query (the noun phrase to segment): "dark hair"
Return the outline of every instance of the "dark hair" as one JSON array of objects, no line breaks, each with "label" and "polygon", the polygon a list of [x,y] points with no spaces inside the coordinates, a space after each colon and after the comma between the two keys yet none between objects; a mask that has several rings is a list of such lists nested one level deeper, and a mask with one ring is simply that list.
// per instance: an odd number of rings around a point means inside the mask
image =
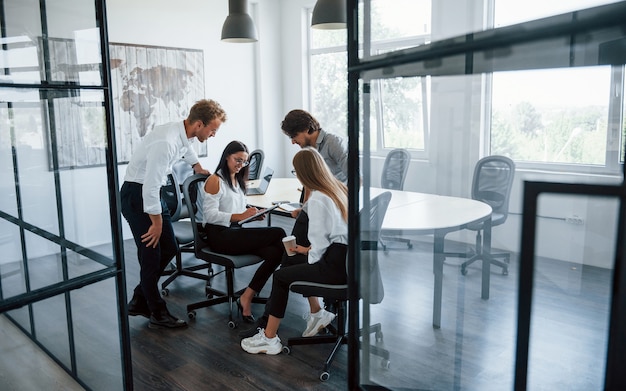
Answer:
[{"label": "dark hair", "polygon": [[285,134],[291,138],[294,138],[298,134],[306,130],[309,135],[316,131],[320,131],[321,129],[319,122],[309,113],[303,110],[297,109],[289,112],[285,117],[281,124],[281,128],[284,134]]},{"label": "dark hair", "polygon": [[[233,191],[235,190],[229,176],[230,174],[227,163],[227,158],[238,152],[244,152],[249,153],[247,146],[243,143],[239,141],[232,141],[225,147],[217,167],[215,170],[215,174],[221,177]],[[248,177],[249,169],[249,165],[241,169],[235,176],[240,188],[245,192],[246,186],[246,181]],[[228,174],[227,178],[223,177]]]}]

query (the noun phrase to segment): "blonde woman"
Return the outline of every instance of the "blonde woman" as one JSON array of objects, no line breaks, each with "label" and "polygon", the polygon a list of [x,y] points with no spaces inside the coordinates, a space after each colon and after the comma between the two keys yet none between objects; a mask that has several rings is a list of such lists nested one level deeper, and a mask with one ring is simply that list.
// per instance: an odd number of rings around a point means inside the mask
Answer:
[{"label": "blonde woman", "polygon": [[[246,352],[255,354],[260,353],[274,355],[282,352],[282,345],[277,333],[280,322],[284,316],[289,294],[289,285],[295,281],[306,281],[335,284],[344,284],[347,280],[345,265],[347,252],[347,212],[347,187],[333,176],[320,154],[314,148],[305,147],[294,156],[293,163],[297,176],[303,186],[311,190],[311,195],[307,202],[309,219],[308,236],[310,246],[297,245],[291,250],[307,256],[307,263],[281,268],[273,274],[272,290],[268,304],[269,317],[265,329],[259,329],[259,333],[241,341],[241,346]],[[321,308],[317,298],[309,298],[310,314],[304,336],[312,336],[332,322],[335,315]]]}]

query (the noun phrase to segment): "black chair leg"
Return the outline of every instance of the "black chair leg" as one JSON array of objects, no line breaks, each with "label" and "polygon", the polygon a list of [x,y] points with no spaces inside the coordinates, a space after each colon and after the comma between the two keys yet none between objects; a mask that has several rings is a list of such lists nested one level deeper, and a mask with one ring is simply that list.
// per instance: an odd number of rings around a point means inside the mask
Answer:
[{"label": "black chair leg", "polygon": [[[502,268],[502,275],[508,275],[508,270],[510,255],[505,253],[502,254],[494,254],[490,255],[490,261],[492,265],[498,266]],[[483,253],[474,256],[465,262],[461,263],[461,271],[462,275],[467,275],[467,267],[476,261],[483,260]],[[501,257],[505,259],[502,261],[497,260],[495,257]]]},{"label": "black chair leg", "polygon": [[[333,347],[326,359],[319,377],[321,381],[326,381],[330,376],[330,367],[335,357],[341,346],[347,343],[347,336],[345,331],[346,323],[346,302],[337,302],[336,306],[337,310],[337,323],[336,327],[331,324],[326,328],[329,334],[318,335],[311,337],[297,337],[289,338],[286,345],[282,350],[286,353],[291,353],[290,346],[303,345],[308,345],[326,343],[334,343]],[[390,364],[389,358],[390,354],[388,350],[374,345],[369,345],[369,352],[383,359],[381,364],[383,368],[388,369]],[[381,323],[368,326],[367,333],[375,333],[376,342],[382,341]],[[365,331],[362,328],[359,333],[361,337]]]}]

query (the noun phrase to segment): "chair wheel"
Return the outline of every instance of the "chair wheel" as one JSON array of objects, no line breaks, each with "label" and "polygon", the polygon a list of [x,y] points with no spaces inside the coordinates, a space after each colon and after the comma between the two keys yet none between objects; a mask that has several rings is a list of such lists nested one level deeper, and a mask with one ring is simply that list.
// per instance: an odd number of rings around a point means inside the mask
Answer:
[{"label": "chair wheel", "polygon": [[289,346],[283,345],[282,350],[283,353],[289,355],[291,352],[291,350]]},{"label": "chair wheel", "polygon": [[188,318],[190,319],[194,319],[196,316],[196,311],[189,311],[187,314]]},{"label": "chair wheel", "polygon": [[464,266],[462,266],[461,269],[461,274],[465,276],[466,274],[467,276],[467,268]]},{"label": "chair wheel", "polygon": [[508,268],[503,268],[502,272],[502,276],[503,275],[505,276],[509,274],[508,272]]},{"label": "chair wheel", "polygon": [[384,360],[381,360],[381,367],[384,369],[390,369],[390,360],[386,359],[382,359]]},{"label": "chair wheel", "polygon": [[228,327],[231,329],[235,329],[237,327],[237,323],[235,321],[231,320],[228,323]]},{"label": "chair wheel", "polygon": [[413,247],[412,243],[407,243],[407,245],[408,249],[412,249]]},{"label": "chair wheel", "polygon": [[164,288],[161,290],[161,294],[164,296],[168,296],[169,294],[169,290],[168,288]]},{"label": "chair wheel", "polygon": [[329,372],[325,371],[324,371],[320,374],[319,379],[323,382],[328,380],[330,376]]}]

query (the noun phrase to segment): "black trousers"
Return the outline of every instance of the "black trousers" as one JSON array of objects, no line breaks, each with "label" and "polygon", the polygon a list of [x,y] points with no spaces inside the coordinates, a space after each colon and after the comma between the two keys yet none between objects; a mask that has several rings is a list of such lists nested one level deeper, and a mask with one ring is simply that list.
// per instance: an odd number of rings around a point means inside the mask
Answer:
[{"label": "black trousers", "polygon": [[[291,235],[296,236],[296,244],[307,247],[311,244],[308,239],[308,215],[303,211],[300,212],[293,226]],[[308,264],[308,259],[307,255],[300,254],[296,254],[292,256],[288,256],[284,251],[280,267],[281,269],[287,267],[300,264]],[[265,306],[263,317],[267,319],[269,315],[269,301]]]},{"label": "black trousers", "polygon": [[305,281],[330,284],[345,284],[347,280],[346,267],[347,244],[332,243],[328,248],[322,258],[316,264],[298,264],[287,267],[283,267],[275,272],[273,276],[272,290],[267,305],[267,312],[271,315],[283,319],[288,301],[290,284],[295,281]]},{"label": "black trousers", "polygon": [[147,232],[152,223],[148,214],[143,211],[142,184],[131,182],[124,182],[120,191],[121,203],[121,210],[131,229],[137,248],[137,255],[140,266],[140,281],[134,290],[134,295],[146,300],[149,308],[153,312],[165,309],[166,305],[160,294],[158,287],[158,281],[164,269],[176,254],[179,249],[175,238],[170,215],[167,205],[161,199],[163,225],[161,236],[156,247],[147,247],[140,237]]},{"label": "black trousers", "polygon": [[240,227],[225,227],[211,224],[207,224],[204,229],[209,245],[213,251],[231,255],[253,254],[259,256],[264,260],[258,268],[248,286],[255,292],[259,292],[279,265],[285,252],[282,240],[286,235],[284,229],[277,227],[256,227],[252,228]]}]

